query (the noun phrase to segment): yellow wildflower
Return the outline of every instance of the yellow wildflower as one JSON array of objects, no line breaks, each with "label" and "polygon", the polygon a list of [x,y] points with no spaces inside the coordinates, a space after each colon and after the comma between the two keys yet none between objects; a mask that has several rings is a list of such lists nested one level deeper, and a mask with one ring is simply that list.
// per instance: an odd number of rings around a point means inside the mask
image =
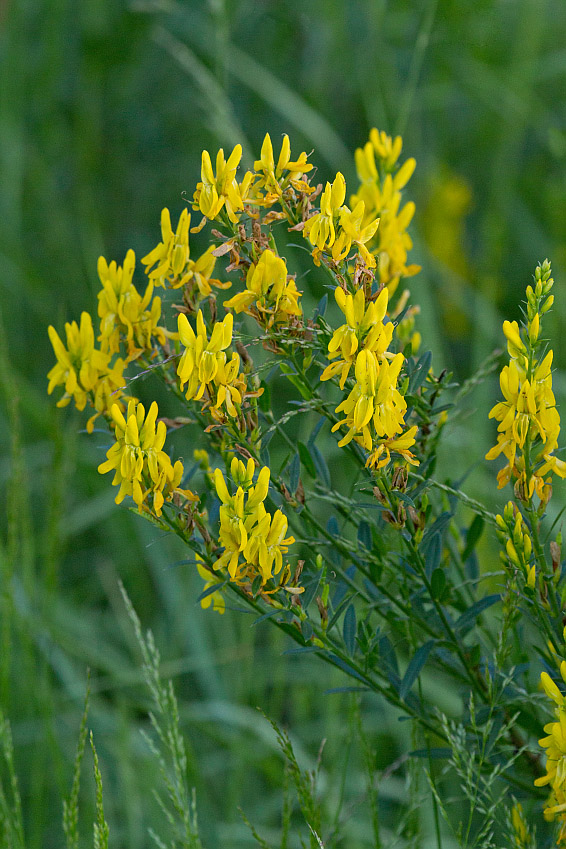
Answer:
[{"label": "yellow wildflower", "polygon": [[260,159],[255,161],[254,170],[261,175],[255,189],[265,189],[267,193],[263,200],[267,204],[272,203],[282,196],[284,189],[290,184],[299,191],[306,191],[310,193],[312,190],[305,181],[298,179],[304,174],[308,173],[313,167],[307,160],[307,154],[303,150],[296,161],[291,161],[291,154],[289,138],[287,134],[284,135],[278,160],[276,165],[275,163],[272,143],[269,133],[267,133],[262,144]]},{"label": "yellow wildflower", "polygon": [[366,247],[366,243],[370,241],[375,234],[379,224],[379,218],[374,219],[364,226],[363,222],[365,217],[365,204],[361,199],[352,211],[346,206],[341,208],[339,221],[341,230],[332,247],[332,258],[337,262],[349,256],[352,244],[356,246],[361,257],[369,268],[375,267],[376,263],[375,258]]},{"label": "yellow wildflower", "polygon": [[548,310],[549,293],[553,283],[550,273],[550,265],[547,261],[534,272],[538,288],[527,287],[527,321],[521,330],[516,322],[504,321],[503,328],[510,357],[509,364],[503,367],[500,377],[500,386],[504,401],[497,402],[488,415],[499,422],[497,443],[485,456],[489,461],[503,454],[508,464],[498,473],[498,487],[502,487],[513,477],[519,480],[525,498],[530,499],[536,492],[543,501],[546,495],[544,475],[552,471],[561,478],[566,478],[566,462],[554,456],[560,430],[560,419],[552,388],[552,365],[553,353],[550,349],[540,361],[537,357],[539,348],[540,316]]},{"label": "yellow wildflower", "polygon": [[209,152],[204,150],[202,154],[201,179],[195,191],[193,201],[193,209],[199,209],[205,218],[212,220],[218,217],[224,207],[231,223],[238,223],[240,215],[244,208],[244,204],[248,198],[254,177],[253,172],[246,172],[242,183],[238,184],[235,177],[242,154],[242,147],[238,144],[234,148],[228,159],[225,160],[223,149],[219,149],[216,160],[216,173],[214,172]]},{"label": "yellow wildflower", "polygon": [[213,254],[214,246],[210,246],[197,261],[190,259],[189,232],[191,216],[187,209],[182,210],[176,231],[172,229],[169,209],[163,208],[161,215],[161,227],[162,241],[148,254],[141,260],[146,267],[146,272],[154,285],[163,286],[167,285],[174,289],[193,284],[202,298],[210,295],[212,286],[223,289],[229,288],[231,284],[212,278],[216,260]]},{"label": "yellow wildflower", "polygon": [[392,322],[383,323],[388,303],[388,291],[384,288],[376,300],[366,305],[363,289],[358,290],[354,296],[345,292],[341,287],[337,287],[334,293],[337,304],[346,317],[346,323],[336,330],[328,346],[328,359],[340,358],[325,369],[320,377],[321,381],[327,380],[340,373],[340,388],[343,389],[351,367],[355,361],[358,351],[363,348],[373,351],[381,360],[391,343],[394,327]]},{"label": "yellow wildflower", "polygon": [[407,255],[412,246],[412,241],[406,231],[414,214],[415,206],[411,201],[401,208],[401,191],[410,179],[416,164],[413,158],[408,159],[393,175],[394,170],[402,148],[402,141],[400,137],[393,140],[383,132],[379,133],[375,127],[370,133],[370,139],[363,148],[357,149],[355,153],[356,168],[360,184],[358,191],[350,200],[355,209],[363,200],[364,206],[364,227],[379,216],[379,227],[376,231],[375,245],[366,249],[377,257],[380,283],[389,287],[391,295],[402,277],[412,276],[420,270],[419,266],[407,264]]},{"label": "yellow wildflower", "polygon": [[336,237],[335,226],[345,199],[346,191],[346,184],[343,174],[338,172],[332,184],[327,182],[320,201],[320,212],[308,219],[304,225],[303,235],[310,240],[315,249],[313,255],[315,262],[319,264],[322,251],[332,248]]},{"label": "yellow wildflower", "polygon": [[288,321],[290,316],[300,316],[302,311],[298,301],[302,294],[297,291],[294,279],[289,278],[285,261],[267,248],[261,255],[257,263],[251,265],[247,274],[245,291],[234,296],[223,305],[227,308],[233,309],[238,313],[243,311],[261,321],[269,327],[275,322],[283,322]]},{"label": "yellow wildflower", "polygon": [[115,500],[118,505],[129,494],[140,510],[149,495],[153,495],[153,511],[157,516],[161,516],[164,500],[171,500],[175,492],[193,501],[198,501],[198,497],[189,491],[178,489],[183,473],[183,464],[178,460],[173,466],[168,455],[163,451],[166,435],[166,427],[163,421],[156,424],[158,409],[156,402],[152,402],[146,418],[144,406],[134,399],[129,402],[126,416],[124,416],[117,405],[113,406],[111,412],[115,427],[115,435],[116,441],[107,452],[107,460],[98,466],[98,471],[103,474],[113,470],[115,474],[112,484],[120,487]]},{"label": "yellow wildflower", "polygon": [[132,281],[135,264],[135,255],[133,250],[128,250],[123,267],[118,266],[113,260],[109,265],[102,255],[98,261],[98,272],[103,288],[98,294],[98,314],[100,318],[100,339],[105,350],[112,354],[118,351],[121,339],[125,341],[129,359],[133,359],[143,351],[151,350],[153,337],[157,338],[159,344],[164,344],[167,333],[164,328],[157,326],[161,316],[161,300],[157,297],[153,298],[153,282],[149,282],[143,296],[139,294]]},{"label": "yellow wildflower", "polygon": [[83,410],[88,400],[97,412],[88,422],[87,429],[91,433],[95,418],[102,413],[108,412],[111,405],[117,402],[121,394],[120,389],[126,385],[123,375],[124,361],[120,358],[110,365],[111,358],[109,354],[94,347],[94,332],[90,314],[84,311],[81,315],[80,328],[75,321],[65,324],[67,348],[63,343],[54,327],[49,326],[48,333],[58,362],[48,373],[48,395],[59,385],[63,385],[66,391],[56,405],[63,408],[73,399],[78,410]]},{"label": "yellow wildflower", "polygon": [[205,406],[212,406],[214,418],[221,418],[220,408],[223,404],[231,417],[237,416],[246,388],[245,381],[240,371],[240,356],[234,352],[228,361],[226,351],[232,341],[233,317],[231,313],[227,314],[223,321],[215,323],[210,339],[208,337],[202,313],[199,309],[197,316],[197,334],[192,328],[186,316],[181,313],[178,318],[179,336],[182,344],[186,346],[178,365],[177,371],[182,389],[187,385],[186,396],[188,400],[204,400]]},{"label": "yellow wildflower", "polygon": [[231,580],[248,588],[259,575],[262,587],[283,569],[283,556],[294,541],[292,536],[286,537],[288,520],[280,510],[272,515],[265,510],[264,502],[268,492],[270,473],[269,467],[261,467],[254,486],[253,479],[255,464],[251,458],[246,465],[235,457],[231,464],[231,477],[237,488],[235,494],[231,495],[221,470],[216,468],[214,480],[218,496],[221,502],[220,513],[220,532],[219,541],[224,551],[213,567],[218,570],[226,568]]},{"label": "yellow wildflower", "polygon": [[[546,749],[546,774],[534,782],[536,786],[549,786],[550,792],[544,811],[545,818],[550,821],[558,820],[560,827],[557,842],[557,846],[566,846],[566,700],[558,687],[544,670],[541,674],[541,684],[546,694],[555,704],[555,714],[556,720],[544,726],[546,736],[539,740],[539,745]],[[560,668],[562,679],[566,682],[566,662],[562,661]]]}]

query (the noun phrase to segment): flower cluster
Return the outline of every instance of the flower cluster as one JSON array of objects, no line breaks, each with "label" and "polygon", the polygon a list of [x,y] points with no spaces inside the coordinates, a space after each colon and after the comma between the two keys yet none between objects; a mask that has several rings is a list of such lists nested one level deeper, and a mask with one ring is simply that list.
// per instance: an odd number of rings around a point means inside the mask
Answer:
[{"label": "flower cluster", "polygon": [[117,404],[113,406],[111,412],[115,427],[115,442],[107,452],[107,460],[98,466],[98,471],[103,474],[113,470],[115,474],[112,484],[120,487],[115,500],[118,504],[129,494],[141,510],[150,495],[152,496],[153,511],[157,517],[161,515],[164,502],[169,501],[177,494],[192,501],[198,501],[198,497],[189,491],[178,488],[183,475],[183,464],[179,460],[173,465],[169,457],[163,450],[166,437],[166,426],[163,421],[157,422],[158,407],[156,402],[152,403],[146,418],[144,406],[134,399],[129,402],[125,418]]},{"label": "flower cluster", "polygon": [[408,159],[399,169],[397,164],[402,148],[402,139],[398,136],[393,140],[386,134],[374,128],[370,133],[369,140],[363,148],[358,148],[355,153],[355,162],[360,185],[357,192],[350,201],[356,209],[362,201],[364,205],[364,225],[371,226],[372,219],[379,218],[379,227],[376,232],[376,243],[369,249],[377,257],[380,282],[394,292],[401,278],[413,276],[420,270],[419,266],[407,263],[407,255],[412,246],[412,241],[407,231],[415,210],[414,202],[409,202],[401,208],[402,190],[411,178],[416,164],[413,158]]},{"label": "flower cluster", "polygon": [[335,424],[333,432],[346,425],[349,431],[339,442],[340,448],[355,438],[369,453],[367,466],[378,469],[388,465],[393,451],[412,464],[418,464],[409,449],[415,443],[416,425],[406,430],[404,421],[407,405],[398,388],[398,379],[404,360],[403,353],[392,354],[388,350],[393,334],[393,323],[386,318],[389,293],[384,288],[375,300],[366,305],[364,290],[359,289],[355,295],[347,294],[338,286],[335,291],[335,298],[346,319],[346,323],[336,330],[328,346],[328,358],[336,360],[323,371],[320,379],[324,381],[340,373],[340,388],[344,387],[353,364],[355,383],[347,398],[338,405],[336,412],[345,414],[345,418]]},{"label": "flower cluster", "polygon": [[303,235],[314,245],[313,256],[315,264],[319,266],[322,253],[328,253],[336,264],[350,255],[351,247],[355,245],[361,258],[370,269],[376,266],[375,258],[365,245],[373,238],[380,222],[378,218],[372,218],[364,224],[366,218],[364,200],[357,201],[353,210],[344,204],[346,193],[346,184],[343,176],[339,171],[332,184],[327,182],[320,201],[320,211],[309,218],[304,224]]},{"label": "flower cluster", "polygon": [[[205,149],[202,154],[201,181],[197,184],[193,200],[193,209],[199,209],[205,219],[215,220],[224,209],[227,216],[232,224],[237,224],[244,209],[244,204],[248,201],[250,192],[254,179],[254,173],[247,171],[242,182],[238,183],[236,179],[236,174],[242,155],[242,147],[238,143],[226,161],[223,149],[218,150],[216,161],[216,173],[213,169],[210,154]],[[201,226],[206,223],[204,219]]]},{"label": "flower cluster", "polygon": [[182,210],[176,231],[172,229],[169,209],[163,208],[161,215],[161,229],[162,241],[148,254],[142,260],[149,278],[156,286],[167,286],[173,289],[187,287],[198,299],[208,297],[212,291],[212,286],[222,289],[230,288],[231,283],[212,278],[215,266],[214,245],[210,246],[197,260],[192,260],[190,256],[189,233],[191,216],[187,209]]},{"label": "flower cluster", "polygon": [[[267,132],[264,138],[261,150],[260,159],[254,162],[254,169],[259,178],[253,187],[256,195],[266,206],[283,199],[286,189],[290,186],[300,192],[310,193],[313,191],[305,180],[301,179],[302,175],[312,170],[313,165],[307,162],[307,153],[302,151],[296,161],[291,161],[291,153],[288,134],[284,134],[281,149],[276,165],[274,159],[273,148],[270,136]],[[263,196],[258,195],[260,191],[265,192]]]},{"label": "flower cluster", "polygon": [[161,344],[165,343],[166,331],[158,325],[161,315],[161,299],[153,296],[153,282],[149,282],[143,296],[139,294],[132,281],[135,265],[135,252],[130,249],[127,253],[123,267],[117,265],[113,260],[109,265],[103,256],[99,257],[98,272],[103,289],[98,293],[98,313],[100,320],[100,337],[103,349],[112,354],[119,351],[121,340],[125,343],[129,361],[135,359],[144,351],[151,350],[153,336]]},{"label": "flower cluster", "polygon": [[258,320],[262,324],[270,328],[274,323],[288,322],[290,318],[301,316],[302,311],[298,301],[302,294],[297,291],[294,279],[289,277],[285,261],[268,248],[261,255],[257,263],[252,263],[248,270],[246,280],[246,289],[225,302],[225,308],[234,309],[236,313],[245,312]]},{"label": "flower cluster", "polygon": [[84,409],[88,399],[96,411],[87,424],[87,431],[92,432],[97,416],[109,410],[122,394],[121,390],[126,384],[123,376],[124,364],[123,359],[118,359],[111,365],[111,358],[110,354],[96,348],[91,316],[84,311],[81,315],[80,328],[75,321],[65,324],[66,340],[66,348],[53,326],[49,326],[48,332],[57,360],[56,364],[48,373],[48,395],[59,385],[64,385],[65,393],[56,405],[62,407],[68,405],[72,398],[79,412]]},{"label": "flower cluster", "polygon": [[[566,699],[556,684],[544,670],[541,674],[541,683],[546,695],[556,704],[555,713],[556,721],[544,725],[544,730],[547,736],[539,740],[539,744],[546,750],[546,774],[534,782],[536,786],[549,786],[550,792],[544,811],[545,818],[550,821],[558,820],[560,824],[557,846],[566,847]],[[562,661],[560,667],[562,679],[566,682],[566,661]]]},{"label": "flower cluster", "polygon": [[553,284],[549,262],[545,261],[535,272],[535,288],[527,287],[527,311],[526,320],[520,329],[517,322],[504,321],[503,330],[506,337],[510,361],[501,371],[500,385],[504,400],[497,403],[490,412],[490,417],[499,421],[497,443],[485,456],[489,461],[503,454],[508,463],[498,474],[498,485],[500,489],[514,477],[517,491],[522,500],[530,500],[535,492],[544,503],[550,496],[550,479],[545,481],[544,476],[552,471],[562,478],[566,477],[566,462],[555,456],[560,428],[560,420],[552,388],[552,367],[553,352],[549,349],[540,359],[541,345],[539,340],[541,316],[549,310],[553,302],[553,296],[549,294]]},{"label": "flower cluster", "polygon": [[270,469],[264,466],[260,469],[254,486],[253,481],[255,469],[254,461],[250,458],[246,465],[235,457],[231,463],[230,472],[237,491],[231,495],[221,470],[216,468],[214,476],[216,491],[221,502],[219,543],[225,550],[214,565],[215,570],[227,569],[231,580],[243,586],[252,586],[257,578],[262,588],[275,576],[280,575],[279,587],[285,583],[291,574],[288,566],[284,569],[283,557],[295,539],[287,535],[288,518],[279,509],[273,514],[266,511],[264,504],[269,489]]},{"label": "flower cluster", "polygon": [[186,316],[182,312],[178,317],[179,338],[185,348],[178,365],[177,371],[182,391],[187,383],[186,396],[188,400],[203,400],[204,407],[209,407],[214,418],[218,420],[224,420],[221,408],[224,404],[229,415],[235,418],[238,414],[245,394],[248,397],[254,394],[247,392],[245,378],[240,371],[240,357],[235,351],[228,361],[226,350],[232,343],[233,316],[229,312],[222,322],[215,322],[209,341],[202,312],[200,309],[197,315],[197,332],[195,333]]}]

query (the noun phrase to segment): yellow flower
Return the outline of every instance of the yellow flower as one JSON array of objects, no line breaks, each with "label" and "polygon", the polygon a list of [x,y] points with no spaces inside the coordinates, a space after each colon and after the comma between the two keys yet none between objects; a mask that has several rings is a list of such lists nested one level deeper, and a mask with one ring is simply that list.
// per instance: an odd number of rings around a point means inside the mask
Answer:
[{"label": "yellow flower", "polygon": [[384,359],[380,365],[374,352],[363,349],[357,356],[355,366],[356,383],[348,397],[336,408],[336,412],[343,412],[347,415],[344,420],[334,425],[333,432],[345,423],[350,428],[348,433],[339,443],[340,447],[348,444],[355,435],[360,435],[359,440],[367,450],[371,450],[373,442],[368,425],[372,422],[378,437],[390,438],[402,432],[407,404],[397,389],[397,381],[404,359],[401,353],[397,354],[390,363]]},{"label": "yellow flower", "polygon": [[123,267],[118,266],[113,260],[109,265],[102,255],[98,261],[98,272],[103,288],[98,294],[98,314],[100,318],[100,339],[105,350],[112,354],[118,351],[121,339],[125,341],[129,360],[133,359],[143,351],[152,349],[152,338],[156,337],[159,343],[164,344],[167,332],[158,325],[161,315],[161,300],[157,297],[153,298],[153,284],[150,280],[143,296],[139,294],[132,281],[135,264],[135,255],[133,250],[128,250]]},{"label": "yellow flower", "polygon": [[67,348],[63,343],[54,327],[49,326],[48,333],[58,362],[48,373],[48,395],[59,385],[64,385],[65,391],[57,406],[64,407],[73,399],[78,410],[84,410],[88,399],[98,412],[88,421],[87,430],[91,431],[96,415],[109,411],[110,398],[115,404],[121,394],[120,389],[126,385],[123,375],[124,363],[120,358],[110,367],[110,355],[94,347],[94,332],[90,314],[84,311],[81,315],[80,328],[75,321],[65,325]]},{"label": "yellow flower", "polygon": [[[566,845],[566,700],[557,685],[544,670],[541,674],[541,685],[547,696],[556,704],[555,713],[556,721],[544,725],[544,732],[548,735],[539,740],[539,745],[546,750],[546,774],[535,780],[534,784],[539,787],[549,785],[550,793],[544,811],[545,818],[550,821],[557,819],[561,823],[557,843],[558,847]],[[566,661],[561,661],[560,668],[562,679],[566,682]]]},{"label": "yellow flower", "polygon": [[388,303],[388,291],[384,288],[375,301],[366,304],[363,290],[359,289],[354,296],[345,292],[341,287],[337,287],[334,293],[337,304],[346,317],[346,323],[336,330],[328,346],[328,359],[340,358],[325,369],[320,377],[321,381],[327,380],[340,373],[340,388],[343,389],[351,367],[354,362],[358,352],[362,348],[373,351],[381,361],[391,342],[394,326],[392,322],[383,323]]},{"label": "yellow flower", "polygon": [[519,481],[525,498],[532,498],[535,491],[543,501],[547,494],[544,477],[549,471],[566,478],[566,462],[554,456],[560,430],[560,419],[552,388],[552,350],[548,351],[540,362],[537,358],[539,346],[540,316],[548,310],[548,293],[553,282],[550,276],[550,264],[546,263],[536,271],[538,282],[536,294],[530,286],[527,290],[527,321],[521,330],[516,322],[504,321],[503,326],[510,357],[509,364],[503,367],[500,377],[500,386],[503,397],[491,410],[489,416],[499,422],[497,443],[485,456],[489,461],[503,454],[507,460],[507,466],[498,473],[498,487],[502,487],[514,477]]},{"label": "yellow flower", "polygon": [[111,412],[114,423],[116,441],[107,452],[107,460],[98,466],[98,472],[103,474],[113,470],[115,474],[112,484],[120,487],[115,500],[118,505],[129,494],[140,510],[149,495],[153,494],[153,511],[157,517],[161,515],[164,501],[172,498],[175,492],[190,500],[198,501],[198,497],[189,491],[178,489],[183,473],[183,466],[180,460],[173,465],[168,456],[163,450],[166,436],[166,426],[162,420],[156,425],[158,410],[157,403],[153,401],[146,418],[144,406],[133,398],[128,405],[127,413],[124,417],[118,406],[113,405]]},{"label": "yellow flower", "polygon": [[185,208],[181,214],[176,231],[172,230],[169,209],[163,208],[161,215],[161,227],[162,241],[141,261],[146,266],[146,272],[154,285],[165,286],[175,289],[192,284],[196,286],[201,297],[210,295],[212,285],[222,289],[229,288],[231,284],[212,278],[216,260],[213,254],[214,246],[210,246],[204,254],[196,261],[190,259],[189,232],[191,215]]},{"label": "yellow flower", "polygon": [[219,149],[216,160],[216,173],[214,172],[208,151],[204,150],[202,154],[201,181],[197,185],[193,200],[193,209],[199,209],[205,218],[212,220],[218,217],[224,207],[231,223],[238,223],[240,214],[244,209],[244,204],[248,198],[254,177],[253,172],[246,172],[242,183],[238,184],[235,178],[236,173],[242,154],[242,147],[238,144],[234,148],[228,159],[225,160],[223,149]]},{"label": "yellow flower", "polygon": [[291,161],[291,154],[289,138],[287,134],[284,135],[278,161],[275,165],[272,142],[268,132],[263,141],[260,157],[254,164],[254,170],[262,176],[256,185],[256,189],[265,189],[267,193],[264,199],[264,203],[269,204],[281,197],[286,187],[290,184],[299,191],[306,191],[310,193],[312,190],[305,181],[299,179],[301,175],[309,172],[313,167],[307,160],[307,154],[303,150],[296,161]]},{"label": "yellow flower", "polygon": [[236,416],[238,412],[234,404],[240,405],[242,401],[241,383],[243,379],[239,374],[240,359],[238,353],[233,353],[231,360],[227,361],[226,349],[230,346],[232,339],[233,318],[231,313],[227,314],[223,321],[215,324],[209,341],[202,313],[199,309],[197,316],[197,333],[194,332],[186,316],[181,313],[178,318],[179,336],[182,344],[186,346],[178,365],[177,371],[182,390],[187,383],[186,398],[200,400],[206,392],[205,402],[210,405],[215,399],[217,389],[216,410],[224,403],[230,416]]},{"label": "yellow flower", "polygon": [[289,316],[298,316],[302,314],[298,301],[302,294],[297,291],[294,279],[289,279],[285,261],[268,248],[261,255],[257,263],[251,265],[247,274],[245,291],[234,296],[223,305],[227,308],[233,309],[238,313],[243,311],[261,320],[270,326],[275,322],[289,321]]},{"label": "yellow flower", "polygon": [[383,132],[379,133],[375,127],[370,133],[370,139],[363,148],[357,149],[355,153],[356,168],[360,184],[358,191],[350,200],[355,209],[360,202],[364,203],[363,226],[368,226],[372,220],[379,216],[379,227],[376,232],[375,244],[366,250],[377,257],[380,283],[389,287],[391,295],[402,277],[412,276],[420,270],[419,266],[407,264],[407,255],[413,244],[406,230],[416,210],[412,201],[401,208],[401,191],[410,179],[416,164],[414,159],[409,159],[393,174],[402,148],[402,141],[400,137],[393,140]]},{"label": "yellow flower", "polygon": [[225,549],[213,568],[217,570],[226,568],[231,580],[243,586],[251,585],[256,577],[260,577],[262,587],[283,569],[283,556],[294,541],[292,536],[287,537],[287,519],[281,511],[277,511],[272,515],[265,510],[264,502],[268,492],[270,473],[269,467],[261,467],[254,487],[253,480],[255,465],[251,458],[246,465],[235,457],[231,464],[231,477],[237,488],[235,494],[231,495],[221,470],[216,468],[214,480],[218,496],[221,500],[219,544]]},{"label": "yellow flower", "polygon": [[341,230],[332,247],[332,257],[337,262],[349,256],[352,244],[356,246],[361,257],[369,268],[375,267],[376,263],[375,258],[366,247],[366,243],[370,241],[375,234],[379,224],[379,218],[375,218],[364,226],[365,203],[361,199],[352,211],[346,206],[341,208],[339,221]]},{"label": "yellow flower", "polygon": [[303,235],[310,240],[315,249],[313,255],[318,265],[321,252],[331,248],[336,238],[335,224],[345,200],[346,184],[342,173],[338,172],[332,184],[327,182],[320,201],[320,211],[306,221],[303,231]]}]

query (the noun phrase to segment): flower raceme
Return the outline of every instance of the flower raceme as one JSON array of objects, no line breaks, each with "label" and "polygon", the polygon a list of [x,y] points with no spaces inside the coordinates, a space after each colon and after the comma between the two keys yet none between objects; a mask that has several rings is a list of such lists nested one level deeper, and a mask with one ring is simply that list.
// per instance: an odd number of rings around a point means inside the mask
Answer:
[{"label": "flower raceme", "polygon": [[270,580],[282,572],[282,583],[289,575],[289,568],[283,569],[283,556],[294,541],[292,536],[286,537],[288,522],[286,516],[279,510],[272,514],[266,511],[264,504],[269,489],[270,469],[264,466],[260,469],[254,486],[253,481],[255,466],[253,459],[249,459],[247,465],[234,457],[230,468],[232,480],[237,488],[235,494],[231,495],[221,469],[216,469],[214,475],[216,491],[221,502],[219,543],[225,550],[214,566],[215,570],[226,568],[231,579],[241,585],[252,584],[257,577],[262,587]]},{"label": "flower raceme", "polygon": [[153,495],[153,511],[156,516],[161,516],[164,500],[170,500],[177,493],[192,501],[198,501],[198,497],[186,490],[178,489],[183,473],[183,465],[179,460],[173,465],[169,457],[163,450],[166,437],[166,427],[163,420],[156,424],[158,409],[157,402],[152,402],[146,418],[144,405],[134,400],[130,400],[125,418],[117,404],[112,407],[111,413],[115,428],[115,442],[107,452],[107,460],[98,466],[101,475],[114,470],[113,484],[120,487],[115,500],[119,504],[127,494],[132,497],[138,508],[142,510],[149,495]]},{"label": "flower raceme", "polygon": [[98,272],[102,287],[98,295],[98,313],[100,320],[100,340],[104,349],[111,354],[118,352],[121,340],[125,343],[128,354],[128,360],[135,359],[144,351],[151,350],[153,336],[160,344],[164,344],[167,334],[164,328],[157,326],[161,316],[161,301],[159,297],[153,297],[153,281],[149,282],[142,297],[133,284],[132,279],[135,266],[135,255],[133,250],[128,250],[123,267],[119,266],[113,260],[109,265],[102,255],[98,261]]},{"label": "flower raceme", "polygon": [[541,347],[539,340],[541,317],[552,306],[553,296],[549,294],[553,284],[549,262],[545,261],[535,272],[536,289],[529,286],[527,290],[527,320],[521,329],[516,322],[504,321],[503,326],[510,358],[509,364],[503,367],[500,377],[500,387],[504,398],[491,409],[489,416],[499,422],[497,443],[485,456],[489,461],[503,454],[508,463],[498,474],[498,487],[503,487],[512,477],[516,479],[525,498],[530,500],[535,492],[544,501],[550,492],[543,477],[551,471],[562,478],[566,478],[566,462],[555,456],[560,428],[560,419],[552,388],[552,349],[539,359]]},{"label": "flower raceme", "polygon": [[80,327],[75,321],[65,324],[67,347],[63,343],[54,327],[49,326],[48,333],[58,362],[48,373],[48,395],[59,385],[63,385],[66,391],[56,406],[65,407],[73,399],[78,410],[82,412],[88,400],[97,411],[87,424],[87,431],[92,432],[94,421],[98,415],[109,412],[111,405],[117,402],[122,394],[120,390],[125,386],[125,380],[123,376],[124,360],[118,359],[110,366],[111,358],[109,354],[96,348],[91,316],[86,311],[81,314]]},{"label": "flower raceme", "polygon": [[388,291],[384,288],[375,301],[366,304],[363,290],[359,289],[355,295],[348,294],[340,287],[336,287],[334,293],[336,302],[346,318],[346,323],[336,330],[328,346],[328,359],[340,358],[335,362],[330,364],[323,372],[320,379],[325,381],[340,373],[340,388],[343,389],[351,368],[355,362],[357,355],[362,348],[373,351],[379,359],[383,358],[391,342],[394,327],[392,322],[383,323],[386,314],[388,301]]},{"label": "flower raceme", "polygon": [[298,301],[302,294],[297,291],[295,280],[289,277],[285,261],[269,249],[265,249],[256,264],[249,265],[246,280],[246,289],[225,302],[225,308],[234,309],[237,313],[244,312],[255,317],[270,328],[274,322],[288,322],[291,316],[300,316],[302,311]]},{"label": "flower raceme", "polygon": [[[546,694],[555,704],[555,713],[556,721],[544,725],[544,730],[547,736],[539,740],[539,744],[546,750],[546,774],[534,782],[536,786],[549,786],[550,792],[544,811],[545,818],[550,821],[559,820],[560,826],[557,845],[562,847],[566,846],[566,699],[556,684],[544,670],[541,674],[541,684]],[[562,661],[560,667],[562,679],[566,682],[566,661]]]},{"label": "flower raceme", "polygon": [[368,226],[375,217],[379,217],[379,226],[376,231],[376,243],[371,245],[369,249],[376,256],[380,282],[394,292],[401,278],[413,276],[421,269],[416,265],[407,265],[407,255],[413,243],[407,231],[415,210],[414,202],[410,202],[401,207],[402,196],[401,192],[413,174],[417,162],[411,157],[394,173],[402,148],[402,139],[398,136],[395,140],[374,128],[370,133],[370,139],[363,148],[358,148],[355,153],[355,162],[360,185],[357,192],[350,200],[356,210],[360,202],[364,202],[363,225]]},{"label": "flower raceme", "polygon": [[233,316],[229,312],[222,322],[215,323],[209,340],[201,309],[197,316],[197,330],[196,335],[185,315],[181,313],[178,317],[179,338],[185,347],[177,369],[182,391],[187,383],[186,396],[188,400],[204,400],[205,406],[210,406],[215,417],[222,417],[221,408],[224,404],[229,416],[236,417],[246,389],[244,377],[239,373],[240,357],[235,351],[229,361],[225,352],[232,342]]}]

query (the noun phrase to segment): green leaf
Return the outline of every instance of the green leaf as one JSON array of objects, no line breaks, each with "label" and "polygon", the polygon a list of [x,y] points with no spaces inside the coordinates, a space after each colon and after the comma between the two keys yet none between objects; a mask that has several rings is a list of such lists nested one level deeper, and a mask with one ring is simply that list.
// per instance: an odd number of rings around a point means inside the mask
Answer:
[{"label": "green leaf", "polygon": [[195,602],[197,603],[201,602],[204,599],[216,592],[220,590],[228,584],[228,580],[216,583],[202,591]]},{"label": "green leaf", "polygon": [[437,600],[441,600],[446,586],[446,577],[443,568],[435,568],[430,578],[431,586],[431,594],[433,599]]},{"label": "green leaf", "polygon": [[296,493],[299,484],[300,476],[300,457],[299,452],[296,452],[290,465],[289,474],[290,490],[293,495]]},{"label": "green leaf", "polygon": [[496,593],[485,597],[481,599],[464,612],[456,622],[453,628],[458,631],[465,630],[474,625],[476,620],[479,615],[494,604],[500,601],[500,594]]},{"label": "green leaf", "polygon": [[442,539],[440,533],[435,533],[427,538],[425,538],[421,544],[421,553],[425,560],[425,569],[427,577],[430,579],[433,573],[439,566],[442,554]]},{"label": "green leaf", "polygon": [[332,660],[335,665],[339,667],[349,675],[363,682],[363,683],[367,683],[365,678],[361,675],[352,667],[346,662],[336,655],[330,652],[328,656],[332,659]]},{"label": "green leaf", "polygon": [[415,365],[410,377],[408,390],[408,394],[415,394],[424,382],[429,372],[432,362],[432,351],[424,352]]},{"label": "green leaf", "polygon": [[322,453],[317,446],[313,443],[310,447],[311,454],[319,477],[328,489],[331,487],[331,479],[329,469],[326,461]]},{"label": "green leaf", "polygon": [[357,622],[355,609],[353,604],[350,604],[344,616],[343,627],[343,635],[344,643],[348,652],[352,657],[355,653],[356,644],[355,640],[357,631]]},{"label": "green leaf", "polygon": [[363,546],[368,550],[372,550],[372,539],[371,528],[368,522],[364,520],[361,520],[358,527],[357,535],[358,543]]},{"label": "green leaf", "polygon": [[300,457],[300,459],[303,465],[312,478],[316,478],[316,468],[308,448],[305,444],[300,441],[298,443],[298,450]]},{"label": "green leaf", "polygon": [[258,401],[258,405],[260,409],[264,412],[268,412],[271,408],[271,390],[269,384],[262,380],[259,387],[263,388],[263,393],[259,396]]},{"label": "green leaf", "polygon": [[399,692],[399,696],[403,699],[405,699],[413,685],[419,676],[422,669],[435,645],[435,640],[429,640],[418,649],[409,664],[400,685]]}]

